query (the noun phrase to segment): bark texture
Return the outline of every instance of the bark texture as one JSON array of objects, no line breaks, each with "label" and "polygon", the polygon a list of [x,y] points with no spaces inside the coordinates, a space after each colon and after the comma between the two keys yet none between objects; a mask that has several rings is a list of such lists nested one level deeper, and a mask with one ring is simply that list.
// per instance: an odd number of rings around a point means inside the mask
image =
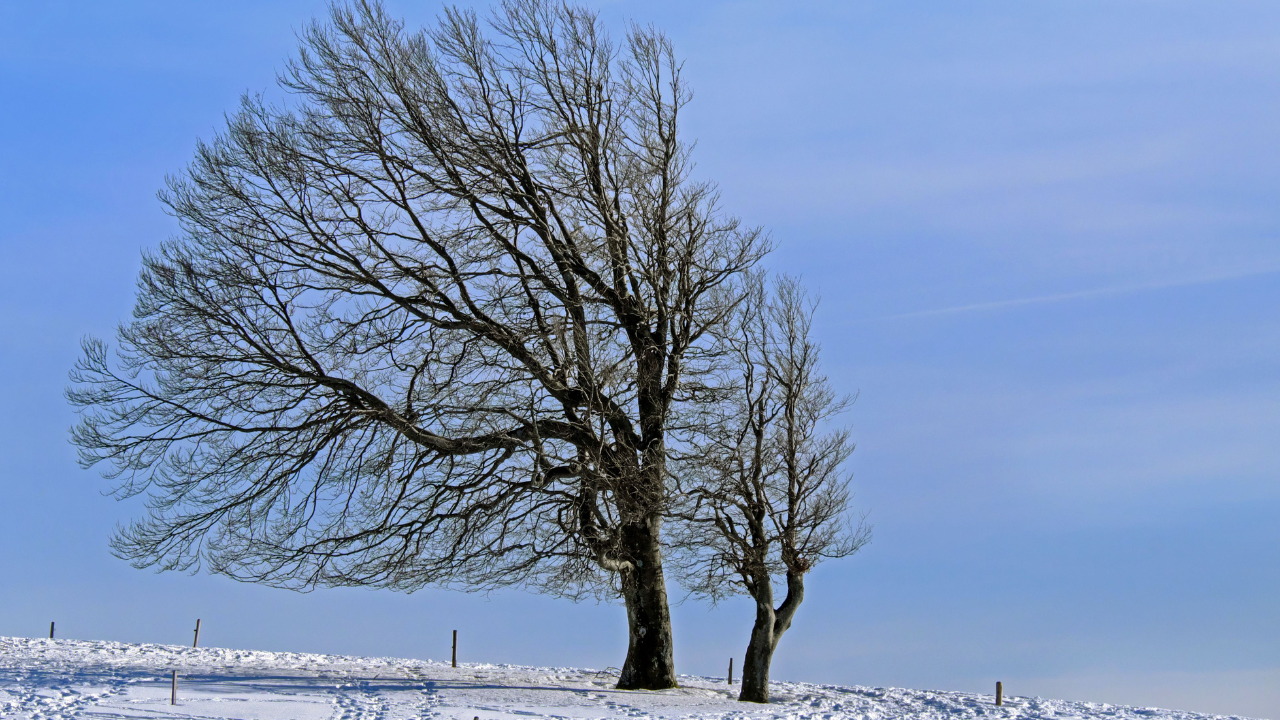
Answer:
[{"label": "bark texture", "polygon": [[623,572],[621,580],[628,616],[628,649],[617,686],[621,689],[663,689],[677,687],[672,632],[662,562],[662,552],[658,532],[658,520],[654,519],[651,526],[638,528],[624,540],[632,549],[633,556],[637,558],[636,567]]},{"label": "bark texture", "polygon": [[743,663],[742,682],[739,701],[769,703],[769,681],[772,658],[782,637],[789,628],[796,612],[803,599],[804,587],[803,575],[788,574],[788,593],[782,604],[778,608],[773,607],[772,586],[767,577],[756,585],[762,589],[756,599],[756,615]]}]

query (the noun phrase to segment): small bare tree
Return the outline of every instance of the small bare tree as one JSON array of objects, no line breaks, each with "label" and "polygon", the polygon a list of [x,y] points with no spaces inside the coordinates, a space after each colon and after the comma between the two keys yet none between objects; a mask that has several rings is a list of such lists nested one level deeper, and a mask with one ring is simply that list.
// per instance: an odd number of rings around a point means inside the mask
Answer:
[{"label": "small bare tree", "polygon": [[[826,423],[850,404],[851,398],[836,395],[818,368],[819,346],[809,337],[814,308],[795,279],[779,277],[770,293],[759,277],[726,329],[724,341],[731,351],[721,387],[723,404],[705,418],[705,432],[691,440],[689,455],[679,463],[683,502],[674,513],[681,521],[673,538],[682,578],[693,595],[716,600],[740,591],[755,600],[755,620],[743,664],[741,701],[768,702],[770,665],[779,641],[790,626],[805,594],[805,576],[820,560],[851,556],[869,541],[870,527],[849,520],[848,476],[841,467],[854,449],[847,429],[824,430]],[[775,606],[775,581],[785,582],[785,598]]]},{"label": "small bare tree", "polygon": [[151,512],[116,535],[114,550],[140,567],[211,570],[243,580],[301,589],[330,585],[377,586],[409,591],[431,584],[474,590],[516,585],[568,596],[619,593],[626,604],[630,637],[619,688],[664,688],[676,685],[663,565],[662,520],[669,504],[668,432],[700,397],[698,387],[719,342],[711,333],[738,303],[740,278],[768,249],[763,236],[719,212],[714,186],[689,180],[689,149],[678,132],[680,113],[690,97],[669,41],[652,29],[636,28],[615,48],[592,13],[551,0],[508,0],[486,27],[472,14],[450,9],[432,32],[407,33],[374,2],[359,0],[303,33],[301,52],[282,75],[283,105],[251,96],[161,198],[181,224],[181,234],[144,257],[133,321],[119,328],[116,360],[101,341],[89,340],[68,395],[83,413],[73,436],[86,466],[107,462],[119,496],[145,495]]}]

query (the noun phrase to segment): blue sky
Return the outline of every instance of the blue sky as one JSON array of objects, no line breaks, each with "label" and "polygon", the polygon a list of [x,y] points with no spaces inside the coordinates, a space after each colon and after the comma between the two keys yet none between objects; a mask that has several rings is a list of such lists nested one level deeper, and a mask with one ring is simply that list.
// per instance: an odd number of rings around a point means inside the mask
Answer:
[{"label": "blue sky", "polygon": [[[1280,122],[1280,6],[1270,2],[1045,1],[1041,2],[593,2],[617,31],[627,18],[658,24],[674,37],[697,95],[686,120],[701,176],[720,182],[725,206],[777,238],[773,267],[801,274],[823,297],[818,326],[830,375],[860,398],[849,415],[859,447],[852,462],[858,506],[870,511],[876,540],[858,556],[816,570],[810,595],[775,661],[775,678],[982,691],[1003,679],[1008,693],[1110,701],[1280,718]],[[266,89],[295,44],[293,32],[325,5],[320,2],[31,2],[0,5],[0,465],[0,635],[40,635],[56,619],[63,637],[183,643],[198,616],[211,645],[442,658],[457,627],[465,660],[616,667],[626,647],[622,609],[529,596],[324,590],[302,596],[206,576],[152,575],[110,557],[105,544],[113,526],[138,510],[104,497],[105,481],[76,467],[66,432],[74,417],[60,395],[82,335],[108,336],[130,312],[140,253],[175,230],[153,195],[246,92]],[[745,647],[751,610],[738,601],[711,608],[689,601],[676,609],[677,663],[682,672],[717,674]],[[438,5],[396,0],[387,5],[415,25],[431,21]]]}]

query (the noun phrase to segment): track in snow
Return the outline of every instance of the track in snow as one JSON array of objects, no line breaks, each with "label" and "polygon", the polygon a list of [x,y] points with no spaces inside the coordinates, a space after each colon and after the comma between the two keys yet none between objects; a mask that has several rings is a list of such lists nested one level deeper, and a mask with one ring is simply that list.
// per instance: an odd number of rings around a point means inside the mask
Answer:
[{"label": "track in snow", "polygon": [[[1242,720],[1238,718],[1148,708],[1015,697],[996,708],[992,696],[964,693],[774,682],[770,705],[740,704],[722,679],[680,676],[680,689],[654,692],[614,690],[615,676],[600,672],[567,668],[535,668],[507,665],[465,664],[456,669],[442,662],[117,643],[0,637],[0,717],[27,720],[77,718],[198,718],[202,720],[381,720],[440,719],[525,720],[539,716],[567,720],[639,718],[645,720],[898,720]],[[170,705],[170,671],[179,670],[179,705]]]}]

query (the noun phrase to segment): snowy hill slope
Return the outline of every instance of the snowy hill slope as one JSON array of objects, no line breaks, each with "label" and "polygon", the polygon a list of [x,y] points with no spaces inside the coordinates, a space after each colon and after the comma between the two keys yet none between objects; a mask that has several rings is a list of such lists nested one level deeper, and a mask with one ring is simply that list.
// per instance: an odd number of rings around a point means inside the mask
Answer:
[{"label": "snowy hill slope", "polygon": [[[1155,709],[1014,697],[998,708],[990,696],[963,693],[785,683],[773,684],[774,702],[766,706],[735,702],[736,690],[713,678],[681,676],[681,689],[656,692],[614,691],[615,675],[578,669],[469,664],[453,669],[446,663],[429,661],[64,640],[0,638],[0,718],[220,718],[254,720],[469,718],[689,718],[868,720],[918,719],[923,720],[1203,720],[1226,717]],[[170,706],[170,671],[179,671],[179,702]]]}]

